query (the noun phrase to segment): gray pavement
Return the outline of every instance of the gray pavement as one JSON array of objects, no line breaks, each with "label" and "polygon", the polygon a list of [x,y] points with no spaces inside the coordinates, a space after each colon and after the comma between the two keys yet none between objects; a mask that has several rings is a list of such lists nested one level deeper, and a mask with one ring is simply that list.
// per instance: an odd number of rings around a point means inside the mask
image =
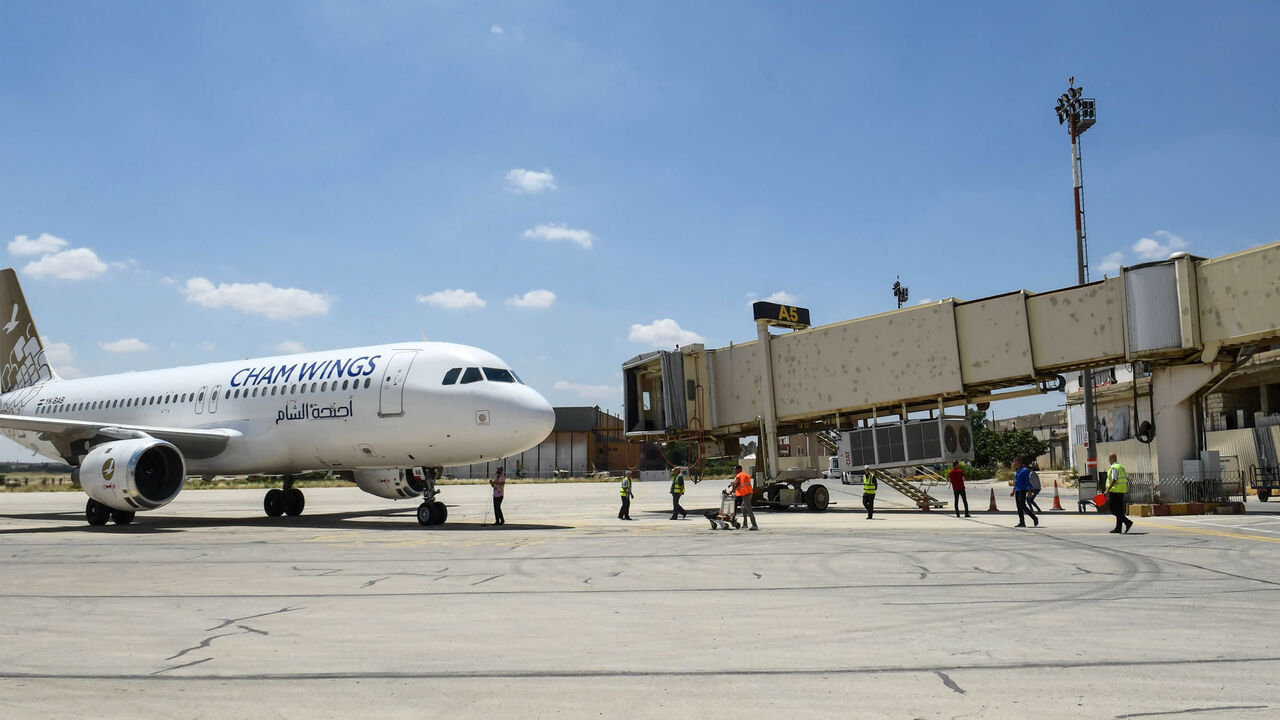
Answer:
[{"label": "gray pavement", "polygon": [[826,513],[760,511],[761,532],[715,531],[693,511],[714,508],[722,482],[690,486],[689,521],[670,521],[666,485],[638,484],[632,523],[616,520],[617,490],[613,484],[508,485],[505,527],[487,526],[488,486],[447,487],[448,525],[418,527],[412,502],[390,503],[352,489],[311,489],[301,518],[262,517],[260,491],[191,491],[127,527],[87,528],[82,494],[0,494],[0,717],[282,717],[745,717],[1242,718],[1280,717],[1280,656],[1274,612],[1280,597],[1280,516],[1253,502],[1250,515],[1139,519],[1131,535],[1111,535],[1108,515],[1046,512],[1039,529],[1015,529],[1007,487],[996,486],[1002,513],[987,513],[988,485],[972,486],[973,519],[915,511],[900,496],[884,491],[877,520],[864,520],[858,488],[829,484],[836,506]]}]

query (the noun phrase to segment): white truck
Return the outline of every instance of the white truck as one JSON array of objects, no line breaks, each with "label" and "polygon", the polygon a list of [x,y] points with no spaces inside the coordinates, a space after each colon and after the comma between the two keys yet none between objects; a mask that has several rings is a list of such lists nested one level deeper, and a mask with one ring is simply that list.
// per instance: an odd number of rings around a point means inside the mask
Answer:
[{"label": "white truck", "polygon": [[851,484],[850,473],[842,468],[840,456],[833,455],[828,457],[827,467],[822,472],[822,476],[827,479],[838,479],[844,484]]}]

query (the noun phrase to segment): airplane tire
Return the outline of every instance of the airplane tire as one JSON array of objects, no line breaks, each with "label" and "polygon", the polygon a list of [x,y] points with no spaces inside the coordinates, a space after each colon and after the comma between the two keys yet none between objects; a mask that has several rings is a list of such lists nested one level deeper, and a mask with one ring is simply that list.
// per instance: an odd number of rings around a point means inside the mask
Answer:
[{"label": "airplane tire", "polygon": [[434,514],[432,504],[423,502],[417,510],[417,519],[420,525],[425,526],[433,525],[433,516]]},{"label": "airplane tire", "polygon": [[279,517],[284,513],[285,507],[285,494],[283,490],[276,488],[268,490],[264,497],[264,510],[269,517]]},{"label": "airplane tire", "polygon": [[1260,501],[1265,502],[1269,500],[1271,494],[1270,489],[1260,489],[1257,491],[1257,495]]},{"label": "airplane tire", "polygon": [[436,500],[433,504],[433,508],[434,524],[443,524],[447,521],[448,511],[444,503]]},{"label": "airplane tire", "polygon": [[133,522],[135,517],[135,511],[129,511],[113,510],[111,513],[112,520],[118,525],[127,525]]},{"label": "airplane tire", "polygon": [[93,499],[88,499],[86,507],[86,520],[92,526],[98,526],[105,525],[109,520],[111,516],[111,509]]},{"label": "airplane tire", "polygon": [[301,514],[305,506],[305,496],[302,491],[296,488],[291,488],[287,491],[282,491],[285,493],[284,504],[284,510],[287,515],[292,516],[296,516]]}]

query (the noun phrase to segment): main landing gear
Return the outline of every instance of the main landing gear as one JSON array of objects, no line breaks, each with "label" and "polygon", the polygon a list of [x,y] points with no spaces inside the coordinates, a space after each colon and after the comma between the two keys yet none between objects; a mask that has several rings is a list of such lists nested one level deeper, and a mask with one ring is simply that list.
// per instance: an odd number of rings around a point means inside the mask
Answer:
[{"label": "main landing gear", "polygon": [[426,526],[443,524],[447,521],[448,511],[445,504],[435,499],[438,493],[435,483],[442,473],[442,468],[435,467],[421,468],[414,467],[408,471],[415,473],[422,472],[420,479],[424,487],[422,498],[423,502],[417,510],[417,518],[420,525]]},{"label": "main landing gear", "polygon": [[294,478],[290,476],[285,476],[282,488],[268,490],[264,497],[264,510],[269,517],[278,517],[282,515],[296,516],[301,514],[305,506],[305,497],[301,490],[293,487]]},{"label": "main landing gear", "polygon": [[86,520],[92,526],[98,526],[105,525],[109,520],[113,520],[118,525],[127,525],[133,522],[135,515],[135,511],[129,511],[115,510],[93,499],[88,499],[86,507]]}]

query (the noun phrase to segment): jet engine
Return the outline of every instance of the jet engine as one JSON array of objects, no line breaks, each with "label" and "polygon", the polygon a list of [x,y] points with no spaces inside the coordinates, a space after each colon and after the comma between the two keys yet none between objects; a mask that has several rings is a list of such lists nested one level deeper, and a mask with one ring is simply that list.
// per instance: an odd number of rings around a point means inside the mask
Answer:
[{"label": "jet engine", "polygon": [[94,500],[112,509],[124,511],[150,510],[161,507],[173,500],[184,486],[186,475],[184,457],[172,444],[153,438],[135,438],[104,443],[93,447],[80,464],[76,471],[78,481],[83,490]]},{"label": "jet engine", "polygon": [[344,478],[355,483],[362,491],[387,499],[401,499],[421,496],[426,488],[425,480],[412,469],[359,469],[352,471],[345,471],[340,473]]}]

